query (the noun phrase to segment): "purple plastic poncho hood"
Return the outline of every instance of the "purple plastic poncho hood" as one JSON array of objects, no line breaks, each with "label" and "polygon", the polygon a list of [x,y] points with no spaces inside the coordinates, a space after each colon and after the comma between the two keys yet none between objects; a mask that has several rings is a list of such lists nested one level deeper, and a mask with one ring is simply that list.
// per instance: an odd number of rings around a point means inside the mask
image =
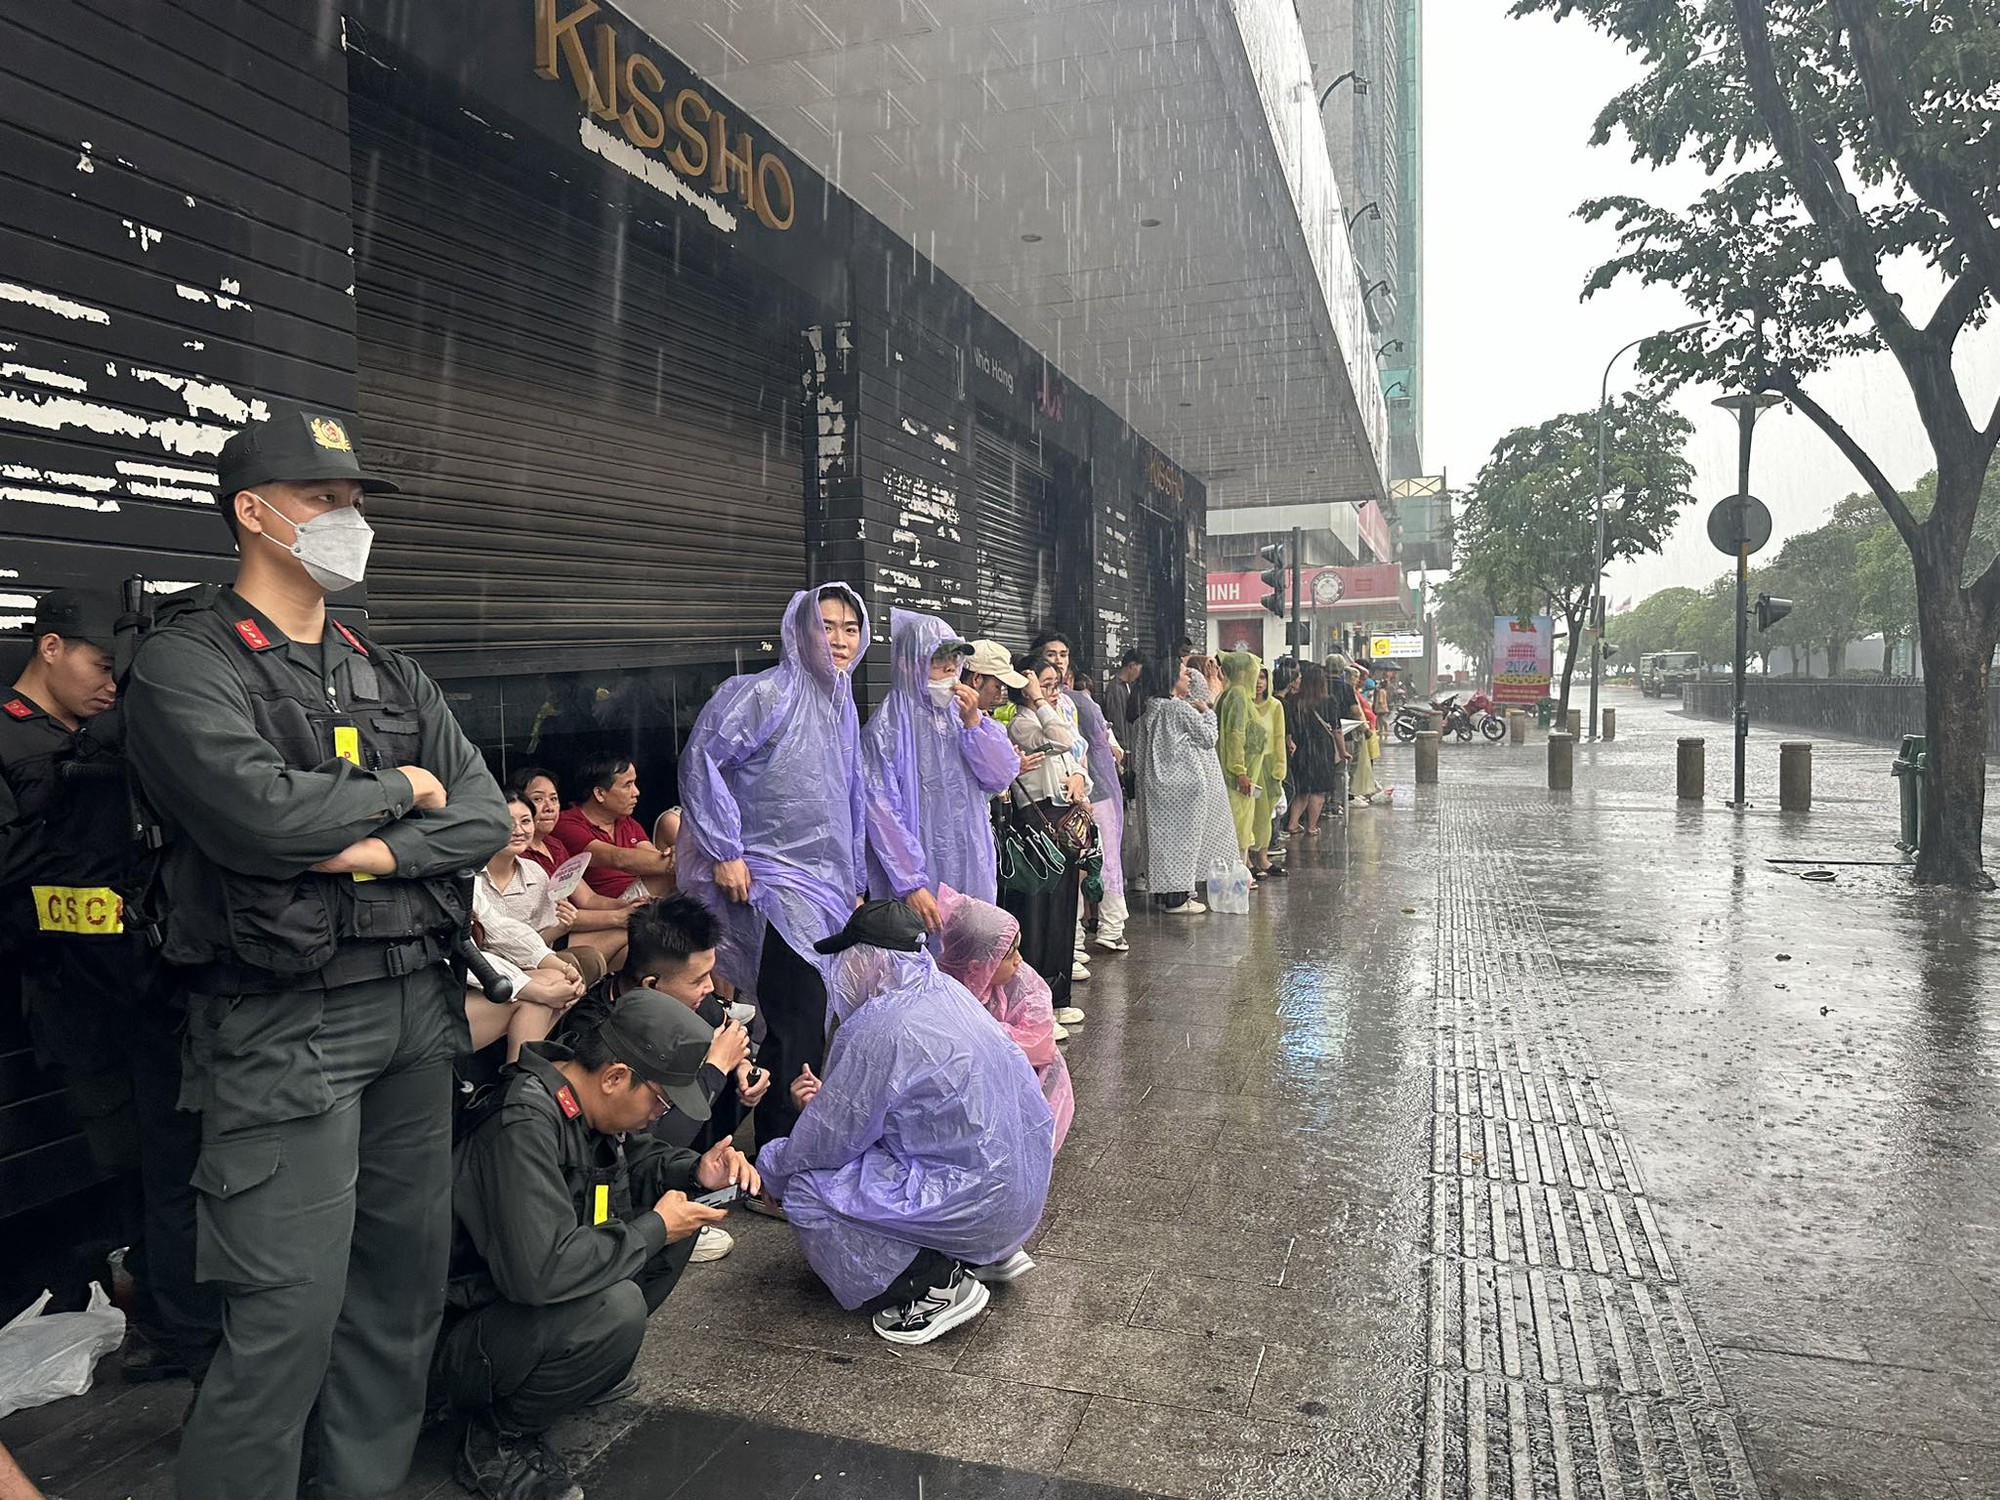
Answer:
[{"label": "purple plastic poncho hood", "polygon": [[843,1307],[856,1308],[885,1290],[923,1247],[974,1265],[1003,1259],[1029,1239],[1044,1210],[1053,1156],[1054,1120],[1034,1072],[1018,1046],[962,986],[939,972],[929,956],[857,946],[835,958],[829,983],[832,1006],[843,1019],[828,1052],[824,1083],[789,1136],[764,1144],[757,1162],[765,1184],[782,1204],[809,1261]]},{"label": "purple plastic poncho hood", "polygon": [[[795,593],[783,619],[780,663],[760,673],[735,676],[723,683],[697,717],[678,767],[684,818],[676,849],[678,884],[716,915],[724,928],[717,955],[717,971],[737,987],[753,990],[766,922],[775,926],[793,951],[816,962],[811,945],[843,926],[866,882],[858,720],[849,675],[866,655],[869,626],[865,606],[848,590],[861,619],[862,647],[845,673],[834,666],[819,615],[819,588]],[[714,866],[740,857],[750,870],[751,896],[747,906],[728,901],[715,886]]]},{"label": "purple plastic poncho hood", "polygon": [[933,891],[946,884],[990,902],[997,893],[996,854],[988,798],[1005,790],[1019,772],[1019,761],[1003,727],[983,714],[972,728],[964,727],[956,705],[941,709],[929,695],[930,662],[938,647],[955,636],[942,618],[892,608],[893,686],[862,732],[870,896],[898,900],[921,887]]}]

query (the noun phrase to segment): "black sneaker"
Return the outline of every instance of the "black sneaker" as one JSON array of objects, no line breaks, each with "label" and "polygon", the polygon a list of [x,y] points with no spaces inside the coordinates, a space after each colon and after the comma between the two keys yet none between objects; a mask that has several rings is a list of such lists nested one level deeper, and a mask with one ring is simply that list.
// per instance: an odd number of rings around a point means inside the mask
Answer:
[{"label": "black sneaker", "polygon": [[583,1500],[583,1492],[570,1476],[559,1455],[541,1436],[502,1431],[483,1415],[469,1422],[454,1469],[454,1478],[461,1487],[488,1500]]},{"label": "black sneaker", "polygon": [[988,1303],[991,1295],[984,1283],[966,1274],[964,1266],[954,1266],[951,1280],[944,1286],[934,1287],[913,1303],[887,1308],[873,1316],[872,1329],[883,1339],[902,1345],[924,1345],[978,1314]]}]

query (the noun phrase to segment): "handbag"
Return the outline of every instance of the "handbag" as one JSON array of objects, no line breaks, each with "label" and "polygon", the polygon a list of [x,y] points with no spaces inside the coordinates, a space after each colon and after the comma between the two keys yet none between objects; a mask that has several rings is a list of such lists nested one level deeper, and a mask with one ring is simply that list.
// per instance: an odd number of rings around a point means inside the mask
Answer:
[{"label": "handbag", "polygon": [[996,833],[998,878],[1002,889],[1024,895],[1039,895],[1055,890],[1066,876],[1069,866],[1061,850],[1043,827],[1034,820],[1021,816],[1011,797],[996,809]]}]

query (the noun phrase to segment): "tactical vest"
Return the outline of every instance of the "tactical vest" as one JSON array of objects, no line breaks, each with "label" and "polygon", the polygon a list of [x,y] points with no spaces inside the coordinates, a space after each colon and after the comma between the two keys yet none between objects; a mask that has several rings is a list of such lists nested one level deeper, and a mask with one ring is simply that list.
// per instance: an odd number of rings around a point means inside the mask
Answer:
[{"label": "tactical vest", "polygon": [[[216,865],[184,834],[168,841],[160,871],[165,959],[178,965],[211,967],[215,981],[247,990],[280,990],[318,983],[326,987],[415,971],[444,958],[471,916],[470,880],[451,877],[362,879],[307,871],[289,879],[251,876]],[[167,602],[156,617],[162,630],[184,630],[215,645],[242,683],[255,729],[290,769],[311,771],[344,759],[370,771],[417,763],[422,735],[421,713],[396,657],[337,622],[329,622],[358,653],[345,664],[347,703],[332,703],[276,650],[263,650],[254,624],[247,633],[218,612],[213,591],[199,590]]]},{"label": "tactical vest", "polygon": [[[605,1136],[613,1151],[610,1162],[599,1162],[591,1131],[566,1077],[546,1058],[524,1049],[517,1063],[510,1065],[499,1084],[488,1089],[469,1108],[470,1115],[458,1151],[482,1128],[502,1129],[504,1123],[523,1118],[553,1123],[558,1137],[558,1163],[579,1226],[626,1222],[636,1217],[622,1142]],[[484,1261],[461,1223],[455,1220],[448,1302],[455,1309],[470,1309],[499,1299]]]},{"label": "tactical vest", "polygon": [[21,696],[0,688],[0,775],[15,799],[18,819],[9,834],[4,890],[0,888],[0,952],[19,951],[39,934],[46,938],[99,940],[123,934],[123,895],[134,876],[137,850],[131,832],[127,772],[116,708],[85,722],[73,733]]}]

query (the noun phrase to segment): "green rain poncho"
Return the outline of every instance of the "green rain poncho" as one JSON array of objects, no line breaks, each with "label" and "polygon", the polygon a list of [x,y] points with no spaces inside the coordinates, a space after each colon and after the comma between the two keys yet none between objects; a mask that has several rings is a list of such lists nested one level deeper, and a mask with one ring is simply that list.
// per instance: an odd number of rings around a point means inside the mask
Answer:
[{"label": "green rain poncho", "polygon": [[[1227,686],[1216,706],[1218,729],[1218,755],[1224,775],[1239,851],[1251,848],[1256,841],[1259,793],[1266,775],[1271,739],[1264,718],[1257,712],[1253,694],[1262,663],[1253,653],[1239,651],[1223,653],[1217,658]],[[1247,795],[1239,790],[1241,777],[1248,777],[1252,788]]]}]

